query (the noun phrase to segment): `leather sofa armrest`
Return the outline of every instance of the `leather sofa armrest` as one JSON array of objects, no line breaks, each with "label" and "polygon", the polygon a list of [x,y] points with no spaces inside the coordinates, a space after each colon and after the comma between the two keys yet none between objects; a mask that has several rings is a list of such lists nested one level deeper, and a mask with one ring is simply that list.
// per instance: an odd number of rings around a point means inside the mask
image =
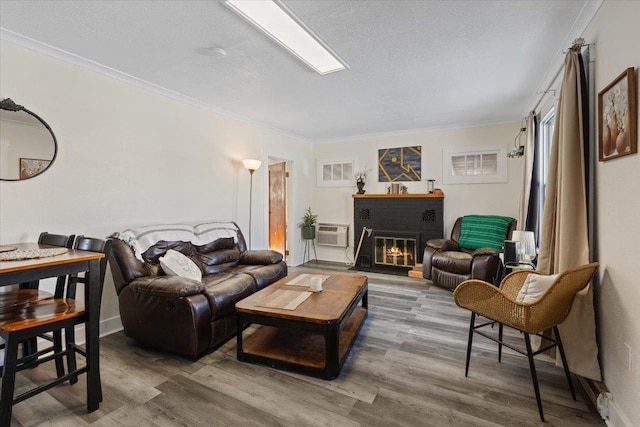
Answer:
[{"label": "leather sofa armrest", "polygon": [[423,257],[423,278],[430,280],[432,279],[432,265],[431,261],[433,256],[436,252],[443,251],[462,251],[456,241],[449,239],[432,239],[428,240],[425,246]]},{"label": "leather sofa armrest", "polygon": [[203,283],[193,280],[177,276],[147,276],[133,280],[129,285],[136,293],[165,297],[175,297],[179,298],[199,294],[205,291],[205,287]]},{"label": "leather sofa armrest", "polygon": [[432,239],[427,241],[427,246],[434,249],[438,251],[460,251],[460,247],[456,241],[448,239]]},{"label": "leather sofa armrest", "polygon": [[277,264],[283,260],[283,255],[277,251],[269,250],[249,250],[242,253],[240,257],[240,263],[247,265],[264,265]]},{"label": "leather sofa armrest", "polygon": [[[490,248],[485,252],[481,250],[482,248],[472,252],[471,277],[473,279],[478,279],[492,284],[498,286],[502,277],[503,268],[503,263],[499,256],[499,252]],[[480,250],[482,252],[475,253]]]}]

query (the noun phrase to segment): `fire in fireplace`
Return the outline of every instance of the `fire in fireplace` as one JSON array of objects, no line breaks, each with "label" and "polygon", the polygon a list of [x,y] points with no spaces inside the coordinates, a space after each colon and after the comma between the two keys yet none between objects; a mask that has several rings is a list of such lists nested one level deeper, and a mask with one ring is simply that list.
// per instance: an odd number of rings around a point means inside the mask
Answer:
[{"label": "fire in fireplace", "polygon": [[376,265],[382,265],[404,267],[410,267],[416,265],[416,254],[417,238],[404,238],[389,236],[375,236],[374,241],[374,260]]}]

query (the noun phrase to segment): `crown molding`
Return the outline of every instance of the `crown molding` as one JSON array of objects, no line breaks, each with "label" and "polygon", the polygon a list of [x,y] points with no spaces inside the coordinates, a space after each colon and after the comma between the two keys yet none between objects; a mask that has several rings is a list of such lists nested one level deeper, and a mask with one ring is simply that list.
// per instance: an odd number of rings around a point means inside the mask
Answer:
[{"label": "crown molding", "polygon": [[323,144],[343,142],[354,141],[366,139],[386,138],[390,137],[432,132],[488,126],[494,126],[521,122],[522,118],[515,118],[511,120],[500,121],[474,122],[437,126],[396,131],[381,132],[377,133],[355,135],[344,137],[339,137],[313,140],[313,144]]},{"label": "crown molding", "polygon": [[226,117],[238,120],[248,124],[308,143],[313,143],[310,139],[252,120],[246,117],[198,100],[141,79],[107,66],[36,40],[4,28],[0,27],[0,39],[56,59],[60,60],[134,86],[166,97],[208,110]]}]

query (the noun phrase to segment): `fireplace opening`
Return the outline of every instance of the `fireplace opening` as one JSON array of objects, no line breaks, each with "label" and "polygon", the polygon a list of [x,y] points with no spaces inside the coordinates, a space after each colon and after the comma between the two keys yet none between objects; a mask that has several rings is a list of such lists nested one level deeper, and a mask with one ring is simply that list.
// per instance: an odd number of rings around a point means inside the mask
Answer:
[{"label": "fireplace opening", "polygon": [[389,236],[376,236],[374,240],[374,261],[376,265],[380,265],[404,267],[411,267],[416,265],[416,253],[417,239],[413,238],[405,238]]}]

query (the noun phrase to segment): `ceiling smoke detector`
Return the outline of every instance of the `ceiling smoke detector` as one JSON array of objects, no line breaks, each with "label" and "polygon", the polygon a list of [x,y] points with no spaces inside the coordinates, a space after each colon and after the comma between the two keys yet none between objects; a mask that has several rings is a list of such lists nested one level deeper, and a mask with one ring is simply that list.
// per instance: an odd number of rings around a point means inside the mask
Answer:
[{"label": "ceiling smoke detector", "polygon": [[207,49],[207,51],[211,56],[218,57],[225,57],[227,56],[227,52],[224,49],[216,47],[211,47]]}]

